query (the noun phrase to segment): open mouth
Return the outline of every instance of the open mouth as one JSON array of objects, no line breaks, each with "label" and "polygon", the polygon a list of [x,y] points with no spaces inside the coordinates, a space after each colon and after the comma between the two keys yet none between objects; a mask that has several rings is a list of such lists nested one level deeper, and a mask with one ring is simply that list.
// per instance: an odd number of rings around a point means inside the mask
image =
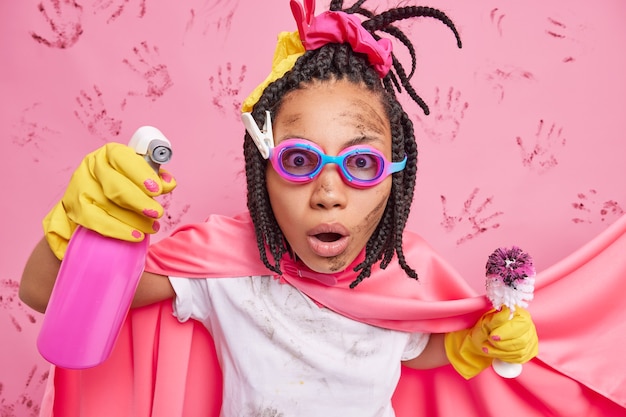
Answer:
[{"label": "open mouth", "polygon": [[318,255],[324,257],[331,257],[338,256],[346,250],[350,241],[348,229],[340,224],[322,224],[309,231],[308,238],[308,243],[311,250]]},{"label": "open mouth", "polygon": [[323,242],[334,242],[342,238],[343,237],[341,234],[337,233],[320,233],[315,235],[314,235],[317,239]]}]

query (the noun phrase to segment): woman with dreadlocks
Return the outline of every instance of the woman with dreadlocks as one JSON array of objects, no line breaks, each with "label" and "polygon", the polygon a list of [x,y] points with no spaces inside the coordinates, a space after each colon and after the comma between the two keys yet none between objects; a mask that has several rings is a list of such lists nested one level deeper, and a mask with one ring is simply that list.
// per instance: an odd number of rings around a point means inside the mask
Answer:
[{"label": "woman with dreadlocks", "polygon": [[[54,384],[79,387],[74,393],[60,395],[80,397],[81,406],[53,405],[55,415],[109,415],[168,416],[209,415],[202,367],[177,376],[181,386],[163,385],[162,368],[173,372],[169,356],[192,360],[212,348],[195,331],[172,336],[171,310],[181,323],[191,319],[210,330],[223,377],[221,416],[393,416],[392,397],[404,366],[424,370],[451,364],[464,378],[471,378],[489,366],[494,358],[523,364],[537,355],[537,336],[528,312],[489,311],[484,300],[449,304],[433,315],[431,301],[467,299],[471,293],[417,235],[405,231],[416,178],[417,150],[411,121],[394,95],[403,88],[428,113],[427,107],[408,82],[415,66],[415,54],[409,39],[391,23],[416,16],[434,17],[447,25],[462,45],[453,23],[441,11],[419,7],[401,7],[376,15],[362,7],[363,0],[342,11],[342,1],[331,1],[330,11],[314,16],[314,0],[305,0],[304,8],[294,0],[290,2],[299,31],[280,34],[271,74],[243,103],[244,140],[249,212],[231,219],[213,215],[205,223],[184,227],[152,247],[135,299],[135,306],[159,306],[160,310],[138,308],[129,315],[131,331],[122,334],[117,344],[138,349],[145,336],[153,341],[153,360],[133,355],[126,365],[134,371],[129,378],[116,378],[128,393],[129,401],[109,401],[97,398],[118,398],[120,388],[95,386],[96,375],[108,375],[98,368],[82,371],[80,378],[57,368]],[[73,177],[64,198],[44,219],[45,238],[35,249],[25,269],[20,294],[29,305],[43,312],[71,232],[83,220],[80,205],[86,200],[100,203],[104,219],[90,219],[98,232],[126,240],[138,240],[157,229],[153,214],[164,211],[147,197],[172,190],[175,184],[168,172],[153,173],[128,146],[111,143],[87,156]],[[377,33],[393,35],[408,48],[414,62],[408,75],[392,53],[391,41]],[[114,186],[121,173],[136,185]],[[151,329],[140,324],[147,314],[155,317]],[[113,353],[112,362],[124,362],[119,350]],[[107,195],[108,190],[121,190],[129,196]],[[158,193],[145,184],[158,184]],[[142,381],[141,370],[152,375]],[[76,198],[80,192],[93,198]]]}]

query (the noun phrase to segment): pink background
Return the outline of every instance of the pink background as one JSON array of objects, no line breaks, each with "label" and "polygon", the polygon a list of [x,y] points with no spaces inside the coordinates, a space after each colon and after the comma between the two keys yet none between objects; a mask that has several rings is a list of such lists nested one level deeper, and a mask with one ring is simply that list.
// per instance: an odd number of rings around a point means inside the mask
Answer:
[{"label": "pink background", "polygon": [[[233,214],[245,209],[240,102],[268,73],[277,32],[296,29],[286,0],[188,0],[176,3],[141,0],[40,1],[0,1],[0,93],[0,126],[3,148],[4,193],[0,203],[0,335],[0,416],[36,416],[48,368],[36,351],[35,340],[42,316],[18,302],[17,290],[22,268],[31,249],[42,234],[41,218],[61,196],[69,176],[83,155],[109,141],[126,143],[136,128],[146,123],[158,127],[173,142],[175,156],[168,168],[176,177],[180,186],[164,202],[167,212],[161,237],[181,222],[200,221],[210,213]],[[443,9],[456,23],[465,46],[459,51],[449,30],[435,20],[423,19],[399,25],[411,34],[418,53],[418,69],[413,85],[430,106],[432,114],[425,118],[416,105],[403,98],[408,113],[413,116],[420,149],[418,186],[409,228],[419,232],[465,276],[477,292],[483,292],[485,260],[495,247],[516,244],[531,253],[540,271],[565,257],[614,222],[626,209],[625,119],[626,57],[624,53],[626,2],[615,0],[594,2],[549,0],[461,2],[431,0],[423,4]],[[369,0],[384,9],[398,1]],[[397,54],[405,59],[405,51],[396,47]],[[318,13],[327,6],[319,2]]]}]

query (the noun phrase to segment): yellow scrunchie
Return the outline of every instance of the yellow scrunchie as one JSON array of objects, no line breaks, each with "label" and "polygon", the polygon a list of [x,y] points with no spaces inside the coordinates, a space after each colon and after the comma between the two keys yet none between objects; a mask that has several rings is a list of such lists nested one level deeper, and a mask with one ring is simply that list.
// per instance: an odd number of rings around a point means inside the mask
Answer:
[{"label": "yellow scrunchie", "polygon": [[242,112],[250,112],[261,96],[265,88],[271,83],[282,77],[288,71],[293,67],[296,61],[305,51],[304,47],[300,39],[299,31],[293,32],[281,32],[278,36],[278,42],[275,51],[272,64],[272,71],[264,81],[256,87],[242,103]]}]

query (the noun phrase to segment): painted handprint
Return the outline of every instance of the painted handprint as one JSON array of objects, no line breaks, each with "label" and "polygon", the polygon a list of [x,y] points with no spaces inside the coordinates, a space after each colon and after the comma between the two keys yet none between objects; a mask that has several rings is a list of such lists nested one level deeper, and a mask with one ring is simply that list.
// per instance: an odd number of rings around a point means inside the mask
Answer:
[{"label": "painted handprint", "polygon": [[0,309],[7,311],[12,324],[14,327],[16,332],[22,332],[24,325],[36,323],[36,318],[30,309],[27,308],[20,300],[18,296],[19,286],[19,282],[11,279],[0,279]]},{"label": "painted handprint", "polygon": [[[93,2],[94,12],[95,14],[103,13],[107,15],[107,23],[110,23],[117,19],[125,10],[130,0],[96,0]],[[140,5],[139,17],[143,18],[146,12],[146,0],[140,0]]]},{"label": "painted handprint", "polygon": [[447,92],[443,92],[437,87],[435,93],[435,98],[434,103],[430,105],[431,115],[422,117],[416,114],[415,116],[417,120],[421,125],[426,136],[433,141],[438,143],[446,141],[451,142],[455,140],[461,127],[461,123],[470,104],[463,100],[460,92],[450,87]]},{"label": "painted handprint", "polygon": [[216,39],[217,35],[224,39],[229,35],[234,15],[238,6],[239,0],[205,0],[200,8],[192,8],[190,11],[190,17],[186,25],[186,32],[196,31],[196,27],[200,28],[202,36],[210,34],[212,39]]},{"label": "painted handprint", "polygon": [[503,211],[486,212],[487,208],[493,203],[493,197],[487,197],[475,207],[477,195],[481,189],[475,187],[463,204],[457,215],[450,215],[448,211],[448,206],[447,197],[440,195],[443,211],[443,219],[440,224],[448,233],[458,228],[463,228],[468,231],[458,239],[455,244],[459,245],[475,238],[491,229],[496,229],[500,227],[500,223],[495,222],[495,219],[503,214]]},{"label": "painted handprint", "polygon": [[482,76],[489,85],[494,93],[496,97],[497,102],[500,103],[504,100],[506,91],[510,85],[525,81],[534,81],[535,79],[534,75],[529,71],[519,68],[496,68]]},{"label": "painted handprint", "polygon": [[547,127],[545,121],[540,119],[533,143],[531,144],[525,143],[521,136],[516,138],[516,142],[521,152],[522,162],[524,166],[537,171],[538,173],[542,174],[558,165],[557,155],[559,149],[565,146],[566,140],[563,134],[563,127],[558,127],[555,123],[551,123]]},{"label": "painted handprint", "polygon": [[[565,40],[566,38],[565,32],[567,27],[564,23],[558,20],[548,17],[547,20],[547,27],[545,33],[553,39],[560,40]],[[575,57],[568,55],[562,58],[562,62],[567,63],[575,61]]]},{"label": "painted handprint", "polygon": [[11,135],[12,143],[25,151],[30,153],[34,162],[39,162],[40,155],[43,153],[44,145],[51,135],[56,135],[60,133],[53,130],[48,127],[43,125],[38,121],[38,117],[34,114],[40,105],[40,103],[34,103],[33,105],[23,110],[19,120],[13,127],[13,132]]},{"label": "painted handprint", "polygon": [[40,2],[37,7],[43,18],[49,27],[49,33],[45,35],[31,31],[30,34],[35,41],[43,45],[54,48],[65,49],[74,45],[79,39],[83,32],[82,23],[82,17],[83,7],[73,0],[50,0],[47,2]]},{"label": "painted handprint", "polygon": [[[546,47],[554,46],[557,50],[551,55],[559,57],[562,63],[574,63],[577,59],[577,55],[584,53],[585,47],[584,40],[592,38],[586,33],[587,29],[584,25],[580,24],[571,23],[577,16],[561,17],[554,17],[548,16],[546,20],[544,32],[548,39],[546,43]],[[564,9],[559,11],[563,13]]]},{"label": "painted handprint", "polygon": [[490,11],[490,17],[491,23],[495,26],[499,36],[503,36],[503,23],[506,16],[506,15],[503,11],[498,8],[495,8]]},{"label": "painted handprint", "polygon": [[[46,382],[49,376],[49,372],[47,368],[41,371],[36,364],[31,369],[25,378],[25,384],[22,388],[22,392],[14,399],[9,399],[4,396],[4,381],[0,381],[0,417],[12,417],[16,416],[25,417],[36,417],[40,415],[40,397],[42,389]],[[15,384],[15,377],[11,383]]]},{"label": "painted handprint", "polygon": [[247,67],[242,65],[238,75],[233,74],[232,64],[229,61],[224,69],[220,66],[217,71],[217,75],[209,77],[209,85],[212,95],[212,104],[223,113],[233,114],[238,119],[242,102],[239,96],[242,84],[245,78]]},{"label": "painted handprint", "polygon": [[164,215],[159,220],[160,227],[159,231],[162,233],[167,232],[175,228],[181,224],[185,215],[189,210],[191,206],[190,204],[186,204],[180,209],[173,207],[173,193],[168,193],[157,198],[164,209]]},{"label": "painted handprint", "polygon": [[107,110],[104,104],[103,95],[98,87],[93,85],[94,95],[89,94],[83,90],[80,91],[80,95],[76,98],[79,108],[74,113],[81,123],[87,128],[90,133],[106,142],[111,141],[112,137],[118,136],[121,132],[122,122],[109,115]]},{"label": "painted handprint", "polygon": [[146,87],[145,91],[139,92],[132,91],[128,93],[131,96],[142,96],[154,101],[163,96],[166,91],[174,85],[167,67],[161,60],[158,47],[155,46],[151,47],[146,41],[142,41],[139,46],[133,47],[133,56],[132,60],[126,58],[122,60],[131,70],[142,78],[146,82]]},{"label": "painted handprint", "polygon": [[576,217],[572,218],[572,222],[576,224],[583,223],[591,224],[597,221],[609,223],[609,224],[626,213],[626,211],[617,201],[610,199],[602,201],[598,196],[598,191],[594,189],[590,189],[586,192],[582,192],[578,193],[576,202],[570,203],[577,213]]}]

